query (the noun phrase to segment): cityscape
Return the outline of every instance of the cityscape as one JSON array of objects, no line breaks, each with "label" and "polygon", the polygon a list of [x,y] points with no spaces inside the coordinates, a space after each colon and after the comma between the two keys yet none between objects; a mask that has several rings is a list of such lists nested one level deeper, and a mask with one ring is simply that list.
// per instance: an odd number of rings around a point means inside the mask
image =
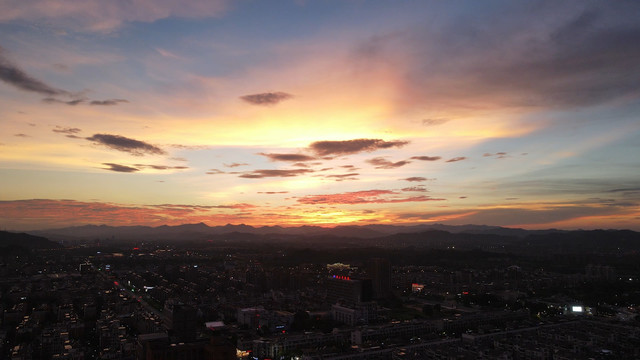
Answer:
[{"label": "cityscape", "polygon": [[0,0],[0,360],[287,360],[640,359],[640,1],[533,1],[239,0],[84,0]]},{"label": "cityscape", "polygon": [[[158,228],[121,228],[93,226],[44,231],[55,242],[40,236],[2,232],[1,274],[3,358],[15,359],[595,359],[628,359],[640,357],[640,275],[638,246],[640,233],[629,231],[531,231],[482,226],[379,227],[375,237],[373,228],[311,228],[299,229],[236,227],[211,228],[201,223],[160,229],[166,236],[145,234]],[[71,238],[69,232],[87,234]]]}]

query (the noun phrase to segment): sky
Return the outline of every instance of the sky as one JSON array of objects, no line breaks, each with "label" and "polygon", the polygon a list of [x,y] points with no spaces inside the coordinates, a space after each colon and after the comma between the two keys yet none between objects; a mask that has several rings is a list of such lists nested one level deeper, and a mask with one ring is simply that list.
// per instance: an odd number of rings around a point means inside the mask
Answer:
[{"label": "sky", "polygon": [[23,231],[90,224],[159,226],[188,223],[268,225],[481,224],[532,229],[640,229],[640,1],[426,1],[298,0],[294,1],[156,0],[114,1],[8,0],[0,2],[0,229]]}]

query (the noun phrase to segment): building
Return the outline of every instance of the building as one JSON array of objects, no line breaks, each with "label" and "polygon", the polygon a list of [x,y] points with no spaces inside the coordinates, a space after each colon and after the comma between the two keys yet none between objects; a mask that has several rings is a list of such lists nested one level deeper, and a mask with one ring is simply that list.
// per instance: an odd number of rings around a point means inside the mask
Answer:
[{"label": "building", "polygon": [[348,307],[337,304],[332,305],[331,312],[331,316],[333,320],[351,326],[368,324],[377,320],[377,306],[375,302],[368,302],[364,303],[359,303],[351,307]]},{"label": "building", "polygon": [[371,258],[367,264],[367,272],[372,281],[373,293],[374,298],[383,298],[388,296],[391,291],[391,267],[388,260],[380,258]]},{"label": "building", "polygon": [[195,308],[191,306],[179,303],[167,303],[165,306],[165,313],[167,320],[167,327],[172,335],[176,337],[181,342],[188,342],[196,339],[197,321],[197,313]]},{"label": "building", "polygon": [[372,300],[373,296],[372,282],[368,279],[353,279],[347,276],[334,275],[326,280],[327,294],[326,298],[329,303],[333,304],[340,303],[344,305],[354,305],[363,302],[368,302]]},{"label": "building", "polygon": [[229,360],[236,359],[236,348],[224,337],[217,333],[213,335],[210,339],[201,339],[194,341],[185,343],[181,342],[177,343],[171,341],[167,334],[162,333],[139,335],[137,345],[137,359],[142,360],[157,360],[161,359],[168,360]]}]

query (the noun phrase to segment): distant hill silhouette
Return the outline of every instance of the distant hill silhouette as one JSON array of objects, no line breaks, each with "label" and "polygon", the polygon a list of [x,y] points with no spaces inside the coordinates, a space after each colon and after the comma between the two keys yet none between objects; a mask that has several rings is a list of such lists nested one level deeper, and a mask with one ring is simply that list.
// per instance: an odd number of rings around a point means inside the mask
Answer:
[{"label": "distant hill silhouette", "polygon": [[175,238],[186,237],[194,238],[233,233],[242,233],[258,235],[274,235],[331,236],[371,239],[395,234],[408,233],[416,233],[434,230],[438,230],[456,234],[461,233],[513,236],[522,237],[532,234],[543,234],[561,232],[560,230],[529,230],[481,225],[461,225],[457,226],[438,224],[408,226],[394,225],[372,225],[356,226],[352,225],[331,227],[309,226],[290,227],[272,226],[255,227],[243,224],[235,225],[230,224],[211,227],[203,223],[172,226],[164,225],[156,227],[142,226],[125,226],[89,225],[29,232],[35,235],[46,236],[53,239],[65,238],[69,239],[116,238],[123,240],[132,240],[145,238],[166,240]]},{"label": "distant hill silhouette", "polygon": [[31,234],[45,236],[51,240],[68,241],[98,240],[103,244],[114,242],[142,241],[149,242],[158,241],[202,243],[203,242],[242,246],[284,244],[315,247],[330,246],[344,248],[365,246],[383,248],[399,248],[408,247],[442,249],[479,249],[492,252],[536,253],[540,254],[551,253],[559,254],[593,252],[621,253],[640,252],[640,233],[628,230],[583,230],[571,231],[551,229],[547,230],[530,230],[481,225],[464,225],[456,226],[436,224],[409,226],[379,225],[323,227],[315,226],[285,227],[277,226],[254,227],[242,224],[210,227],[203,223],[172,226],[131,226],[115,227],[103,225],[90,225],[32,232]]},{"label": "distant hill silhouette", "polygon": [[31,235],[24,233],[17,233],[2,231],[0,231],[0,248],[13,247],[21,247],[29,249],[48,249],[59,248],[62,246],[59,244],[51,241],[44,237]]}]

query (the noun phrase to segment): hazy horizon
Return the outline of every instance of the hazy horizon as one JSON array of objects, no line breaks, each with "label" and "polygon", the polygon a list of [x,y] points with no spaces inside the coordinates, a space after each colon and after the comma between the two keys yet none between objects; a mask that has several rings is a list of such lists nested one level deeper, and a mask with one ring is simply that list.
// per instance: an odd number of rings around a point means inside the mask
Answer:
[{"label": "hazy horizon", "polygon": [[379,224],[375,223],[369,224],[352,224],[296,225],[248,225],[243,223],[233,224],[229,223],[221,225],[209,225],[204,222],[187,223],[168,225],[169,224],[149,225],[114,225],[94,223],[90,223],[52,228],[46,228],[38,227],[17,229],[5,228],[0,228],[1,231],[16,232],[44,232],[65,229],[89,227],[111,227],[115,228],[124,227],[146,227],[153,228],[204,225],[210,228],[231,227],[242,227],[247,226],[256,229],[278,227],[284,229],[297,229],[307,227],[327,229],[333,229],[343,227],[389,226],[401,228],[408,227],[406,228],[423,226],[428,227],[438,227],[442,226],[455,228],[474,227],[498,228],[516,230],[536,231],[537,230],[543,231],[547,230],[556,231],[578,231],[601,230],[607,231],[624,230],[636,231],[632,229],[618,228],[594,228],[590,229],[578,228],[539,228],[531,229],[509,226],[500,226],[484,224],[464,224],[452,225],[441,223],[392,224]]}]

